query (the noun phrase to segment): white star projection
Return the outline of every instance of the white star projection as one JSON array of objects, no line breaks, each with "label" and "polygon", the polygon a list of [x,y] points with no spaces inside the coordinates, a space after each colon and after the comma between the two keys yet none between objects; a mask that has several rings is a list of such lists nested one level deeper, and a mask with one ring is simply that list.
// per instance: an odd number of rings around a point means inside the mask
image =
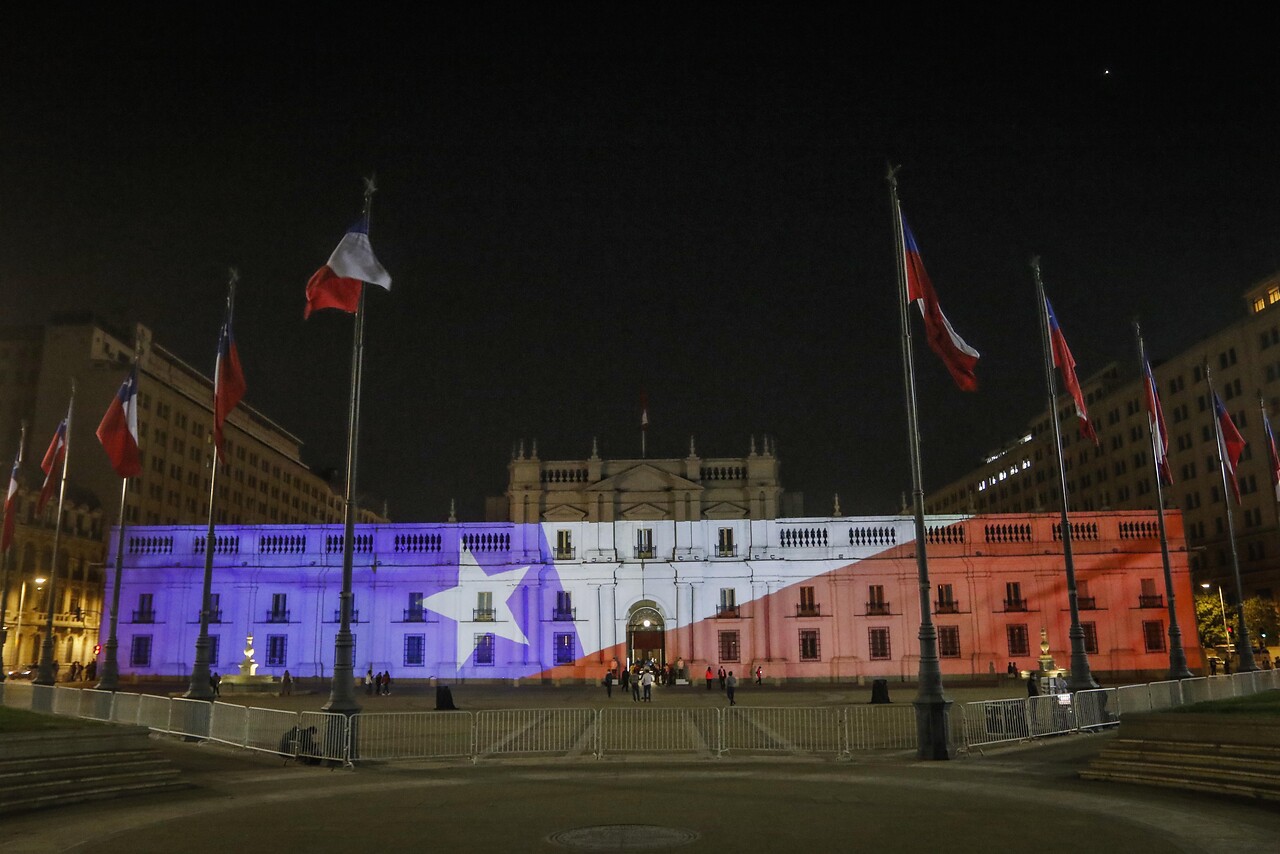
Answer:
[{"label": "white star projection", "polygon": [[423,607],[455,622],[457,634],[456,653],[458,670],[470,658],[476,646],[475,635],[481,625],[484,631],[526,646],[529,641],[518,624],[505,595],[494,596],[494,621],[477,624],[473,619],[477,592],[497,588],[501,595],[501,588],[513,581],[517,584],[530,569],[529,565],[498,573],[488,573],[479,565],[470,549],[463,548],[460,555],[457,586],[430,595],[423,600]]}]

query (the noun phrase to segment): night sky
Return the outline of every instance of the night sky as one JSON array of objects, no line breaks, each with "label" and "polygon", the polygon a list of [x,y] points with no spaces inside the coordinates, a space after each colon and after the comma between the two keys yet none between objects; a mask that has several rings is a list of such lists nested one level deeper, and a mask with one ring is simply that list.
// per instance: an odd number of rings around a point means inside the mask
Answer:
[{"label": "night sky", "polygon": [[252,404],[302,438],[308,465],[343,466],[352,318],[330,310],[303,322],[304,286],[360,212],[362,176],[377,172],[371,243],[395,284],[368,297],[360,488],[399,521],[440,521],[456,497],[460,519],[482,519],[484,496],[502,494],[513,442],[536,439],[542,459],[583,459],[597,435],[603,457],[638,457],[640,393],[648,392],[650,456],[685,456],[692,433],[703,456],[743,456],[751,434],[775,437],[786,488],[805,492],[807,512],[826,514],[837,491],[844,513],[895,513],[909,480],[886,162],[901,164],[900,198],[943,306],[959,333],[981,352],[978,394],[960,393],[918,335],[916,348],[926,490],[949,483],[1022,429],[1045,404],[1030,257],[1040,254],[1046,287],[1084,376],[1134,354],[1130,321],[1140,315],[1155,361],[1242,315],[1241,292],[1280,267],[1279,62],[1264,21],[1131,20],[1057,6],[1057,18],[966,13],[964,19],[849,19],[730,6],[698,19],[679,4],[540,5],[519,15],[485,4],[409,14],[382,6],[299,7],[287,19],[265,4],[203,18],[167,16],[167,5],[7,13],[0,93],[0,323],[41,321],[57,310],[89,309],[112,323],[151,325],[158,342],[210,375],[229,266],[240,268],[236,328]]}]

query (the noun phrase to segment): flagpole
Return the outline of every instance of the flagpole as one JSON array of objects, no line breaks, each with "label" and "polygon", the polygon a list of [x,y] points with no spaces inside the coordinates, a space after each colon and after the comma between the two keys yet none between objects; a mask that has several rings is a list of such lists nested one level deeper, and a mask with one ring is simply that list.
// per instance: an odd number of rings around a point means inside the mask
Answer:
[{"label": "flagpole", "polygon": [[[7,605],[10,586],[11,561],[10,556],[13,545],[12,541],[3,553],[3,584],[0,590],[0,684],[5,681],[7,669],[4,663],[4,656],[8,633],[7,614]],[[20,437],[19,446],[15,460],[15,468],[21,465],[25,442],[26,421],[22,420],[20,428]],[[16,509],[8,504],[7,495],[10,484],[6,482],[5,486],[6,492],[6,514],[2,524],[9,525],[11,521],[7,516]]]},{"label": "flagpole", "polygon": [[71,398],[67,412],[63,450],[62,470],[56,516],[52,560],[49,573],[49,587],[45,634],[41,649],[41,656],[37,677],[33,680],[34,684],[51,686],[55,684],[56,675],[54,668],[54,614],[56,599],[61,527],[69,462],[75,391],[75,382],[73,378],[71,385]]},{"label": "flagpole", "polygon": [[1259,404],[1264,426],[1268,439],[1268,465],[1271,470],[1269,478],[1271,485],[1272,504],[1278,530],[1280,528],[1280,483],[1276,481],[1275,460],[1273,456],[1276,452],[1275,441],[1264,398],[1259,390]]},{"label": "flagpole", "polygon": [[[117,538],[108,639],[104,646],[104,657],[101,678],[95,688],[104,691],[116,691],[118,687],[118,639],[117,632],[124,545],[125,541],[125,515],[127,496],[128,478],[122,478],[117,530]],[[138,370],[142,343],[140,335],[135,341],[135,350],[132,370]],[[209,507],[212,513],[212,494]]]},{"label": "flagpole", "polygon": [[1057,395],[1054,377],[1047,299],[1042,282],[1039,258],[1034,257],[1031,262],[1039,304],[1041,336],[1051,424],[1058,461],[1061,505],[1060,525],[1066,575],[1070,621],[1069,636],[1071,651],[1071,677],[1068,685],[1071,692],[1095,689],[1099,687],[1092,675],[1085,645],[1084,631],[1079,619],[1078,592],[1074,568],[1071,531],[1068,515],[1068,494],[1057,405]]},{"label": "flagpole", "polygon": [[890,191],[896,252],[896,265],[909,451],[913,490],[915,544],[921,617],[919,631],[920,659],[918,669],[918,692],[913,702],[916,712],[918,759],[941,760],[951,758],[948,734],[948,713],[952,702],[944,695],[936,631],[932,618],[925,529],[921,462],[912,343],[908,313],[904,239],[896,179],[897,167],[890,166],[886,176]]},{"label": "flagpole", "polygon": [[[335,641],[334,663],[330,697],[321,710],[351,716],[361,711],[354,689],[354,639],[351,633],[355,504],[362,372],[365,296],[366,288],[362,282],[354,326],[352,357],[352,375],[348,419],[348,443],[345,485],[342,589],[339,602],[340,622]],[[377,190],[373,177],[365,179],[363,216],[366,236],[370,228],[372,197]]]},{"label": "flagpole", "polygon": [[[215,692],[211,683],[211,640],[208,630],[211,614],[213,559],[215,548],[215,503],[219,462],[219,449],[217,443],[213,441],[205,546],[199,633],[196,641],[194,662],[187,692],[183,696],[188,699],[213,701]],[[224,325],[231,323],[233,318],[235,293],[239,276],[237,270],[231,269],[229,277]],[[215,428],[217,418],[219,385],[220,381],[219,372],[228,368],[220,354],[215,366],[213,384]],[[121,558],[117,551],[117,568]],[[227,329],[222,333],[230,335],[231,331]]]},{"label": "flagpole", "polygon": [[[1229,487],[1227,469],[1225,442],[1217,410],[1217,399],[1212,382],[1207,359],[1204,364],[1204,371],[1213,418],[1223,490],[1222,497],[1226,514],[1226,522],[1237,597],[1238,636],[1236,644],[1239,661],[1238,672],[1253,672],[1259,669],[1253,658],[1252,647],[1245,618],[1243,589],[1230,500],[1235,491]],[[1231,640],[1228,635],[1227,642],[1230,647]]]},{"label": "flagpole", "polygon": [[[1182,642],[1182,634],[1177,618],[1175,594],[1170,561],[1164,511],[1163,484],[1160,460],[1164,459],[1167,466],[1167,452],[1164,447],[1161,433],[1163,425],[1157,424],[1155,411],[1148,411],[1148,418],[1152,449],[1152,461],[1156,488],[1158,528],[1169,618],[1168,634],[1170,647],[1169,652],[1169,679],[1176,680],[1192,678],[1194,674],[1189,670]],[[1139,322],[1135,319],[1134,326],[1141,366],[1146,384],[1149,366]],[[1153,408],[1158,404],[1158,390],[1154,386],[1154,373],[1150,377]]]}]

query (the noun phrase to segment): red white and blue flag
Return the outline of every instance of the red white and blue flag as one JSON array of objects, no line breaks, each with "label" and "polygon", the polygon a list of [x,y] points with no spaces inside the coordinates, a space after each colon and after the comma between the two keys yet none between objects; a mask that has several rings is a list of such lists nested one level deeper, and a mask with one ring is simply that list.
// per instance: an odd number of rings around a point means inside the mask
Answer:
[{"label": "red white and blue flag", "polygon": [[1265,433],[1267,440],[1271,481],[1276,500],[1280,502],[1280,452],[1278,452],[1274,435],[1265,407],[1262,407],[1262,414]]},{"label": "red white and blue flag", "polygon": [[113,399],[97,430],[96,435],[111,461],[112,467],[121,478],[134,477],[141,473],[142,469],[138,438],[137,398],[138,394],[137,364],[135,363]]},{"label": "red white and blue flag", "polygon": [[220,332],[214,378],[214,441],[219,460],[223,459],[223,446],[224,424],[230,413],[245,395],[247,388],[236,345],[232,327],[232,305],[228,302],[227,312]]},{"label": "red white and blue flag", "polygon": [[375,284],[389,291],[391,287],[391,278],[374,255],[367,233],[367,225],[362,222],[353,226],[342,239],[326,264],[314,273],[306,287],[306,302],[304,320],[314,311],[329,308],[356,313],[364,282]]},{"label": "red white and blue flag", "polygon": [[1168,454],[1169,439],[1158,392],[1149,362],[1144,359],[1143,366],[1146,391],[1146,403],[1148,411],[1150,428],[1153,441],[1153,451],[1158,471],[1166,484],[1173,484]]},{"label": "red white and blue flag", "polygon": [[1053,363],[1059,370],[1066,388],[1072,397],[1080,424],[1080,433],[1091,440],[1097,445],[1099,441],[1095,430],[1088,416],[1082,391],[1075,370],[1075,362],[1050,303],[1046,296],[1045,301]]},{"label": "red white and blue flag", "polygon": [[1220,443],[1220,452],[1223,464],[1226,468],[1226,474],[1238,505],[1242,501],[1236,474],[1236,466],[1247,443],[1236,427],[1221,400],[1215,391],[1214,396],[1214,409]]},{"label": "red white and blue flag", "polygon": [[20,444],[11,473],[11,478],[4,503],[4,513],[3,532],[0,536],[0,554],[7,552],[12,545],[14,538],[15,523],[16,497],[19,488],[18,477],[22,453],[22,449]]},{"label": "red white and blue flag", "polygon": [[980,355],[958,335],[942,311],[930,278],[926,271],[914,237],[904,217],[899,213],[904,251],[904,263],[908,303],[916,303],[921,311],[930,348],[939,356],[959,388],[966,391],[977,391],[975,367]]},{"label": "red white and blue flag", "polygon": [[40,466],[46,477],[37,501],[36,511],[37,515],[41,514],[50,499],[59,480],[59,476],[55,474],[61,467],[65,459],[67,447],[67,418],[64,418],[59,424],[43,459]]}]

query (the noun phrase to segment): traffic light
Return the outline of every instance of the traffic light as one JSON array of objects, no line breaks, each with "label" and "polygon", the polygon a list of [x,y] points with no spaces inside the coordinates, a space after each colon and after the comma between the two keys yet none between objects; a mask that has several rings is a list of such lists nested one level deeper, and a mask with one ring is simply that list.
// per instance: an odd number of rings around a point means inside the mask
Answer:
[{"label": "traffic light", "polygon": [[100,643],[95,644],[94,651],[94,656],[97,657],[100,653],[102,648]]}]

